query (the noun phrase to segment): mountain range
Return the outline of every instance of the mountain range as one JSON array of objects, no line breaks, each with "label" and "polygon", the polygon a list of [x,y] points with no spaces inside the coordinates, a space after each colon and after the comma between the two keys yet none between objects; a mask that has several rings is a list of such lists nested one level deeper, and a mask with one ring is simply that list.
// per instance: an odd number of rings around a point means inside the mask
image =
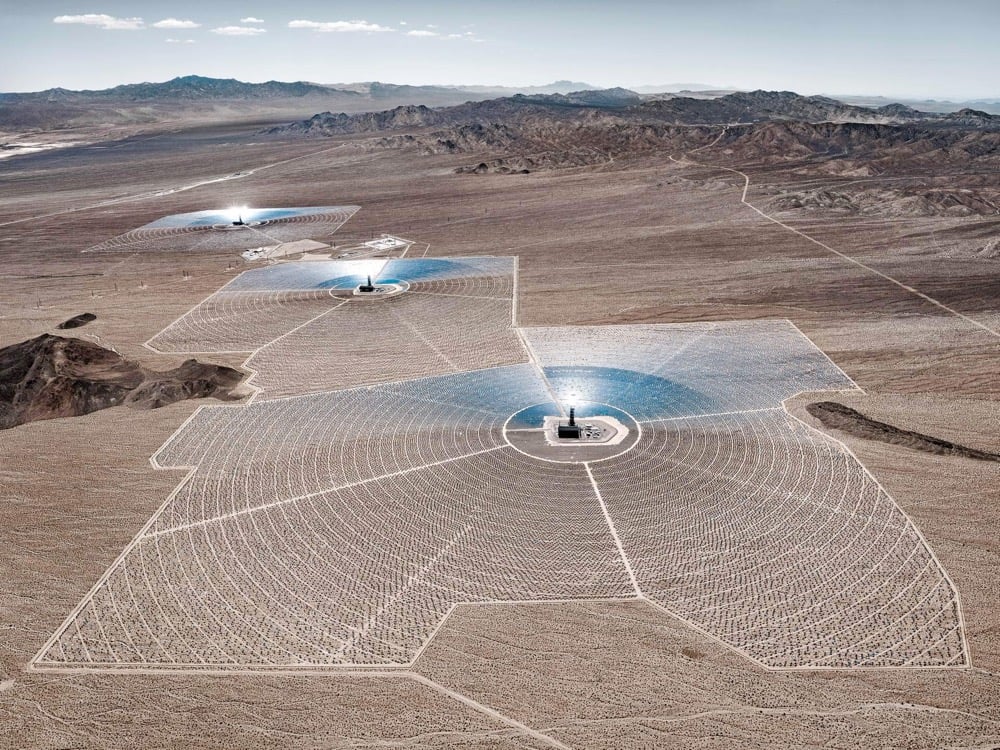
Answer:
[{"label": "mountain range", "polygon": [[[794,113],[786,108],[791,103],[787,97],[765,101],[762,92],[738,92],[700,87],[704,84],[670,84],[642,87],[637,91],[618,88],[601,90],[586,83],[564,80],[541,86],[515,87],[473,85],[469,86],[406,85],[378,82],[324,84],[305,81],[249,83],[237,80],[188,75],[163,82],[127,84],[99,90],[72,90],[57,88],[27,93],[0,93],[0,130],[41,130],[102,125],[131,125],[175,121],[259,120],[304,117],[323,110],[352,114],[386,110],[400,105],[455,106],[473,102],[521,97],[520,104],[530,102],[550,106],[639,106],[645,103],[658,110],[660,120],[688,121],[699,109],[693,102],[723,102],[719,107],[709,106],[703,110],[702,122],[743,121],[742,105],[762,119],[771,115],[812,118],[814,112],[826,112],[826,119],[866,117],[874,121],[900,120],[906,108],[914,109],[914,103],[867,97],[802,97],[804,109]],[[929,101],[922,112],[945,112],[964,108],[957,104]],[[1000,114],[1000,101],[984,100],[974,109]]]},{"label": "mountain range", "polygon": [[[923,112],[901,104],[864,108],[826,97],[769,91],[737,92],[709,99],[691,97],[645,98],[623,88],[550,95],[518,95],[446,107],[407,105],[381,111],[352,114],[327,112],[260,132],[278,139],[362,135],[355,146],[367,150],[402,149],[426,155],[466,155],[466,163],[453,168],[456,173],[518,175],[537,171],[604,165],[699,151],[698,159],[722,157],[725,161],[764,166],[794,163],[799,169],[827,180],[834,175],[858,184],[857,189],[804,191],[774,199],[776,210],[828,209],[885,216],[994,216],[998,212],[995,175],[1000,167],[1000,116],[969,109],[945,114]],[[921,182],[864,187],[869,177],[914,174],[951,175],[938,185]]]},{"label": "mountain range", "polygon": [[548,95],[590,88],[586,83],[560,81],[544,86],[517,88],[481,86],[462,87],[401,85],[379,82],[340,84],[271,81],[256,83],[189,75],[163,82],[127,84],[99,90],[72,90],[56,88],[26,93],[0,93],[0,128],[39,130],[97,125],[145,124],[180,119],[208,120],[303,116],[324,108],[358,112],[405,104],[441,106],[516,94]]},{"label": "mountain range", "polygon": [[688,125],[730,125],[778,121],[886,124],[923,123],[929,126],[959,126],[985,130],[1000,130],[1000,117],[969,109],[947,114],[922,112],[898,103],[874,108],[851,105],[827,97],[803,96],[793,92],[754,91],[732,93],[712,99],[680,97],[646,99],[627,89],[606,89],[544,95],[518,95],[437,108],[420,105],[405,105],[381,111],[351,114],[323,112],[306,119],[267,129],[267,134],[341,135],[417,128],[501,124],[509,126],[543,118],[550,121],[594,121],[600,119],[628,123]]}]

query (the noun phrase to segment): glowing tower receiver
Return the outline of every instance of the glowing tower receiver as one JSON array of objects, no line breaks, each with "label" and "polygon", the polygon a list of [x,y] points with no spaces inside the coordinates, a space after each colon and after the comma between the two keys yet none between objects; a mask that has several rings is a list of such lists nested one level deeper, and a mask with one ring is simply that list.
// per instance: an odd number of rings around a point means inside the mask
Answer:
[{"label": "glowing tower receiver", "polygon": [[242,214],[248,210],[247,206],[241,206],[239,207],[234,207],[230,209],[230,213],[232,220],[232,226],[246,226],[247,222],[244,221]]}]

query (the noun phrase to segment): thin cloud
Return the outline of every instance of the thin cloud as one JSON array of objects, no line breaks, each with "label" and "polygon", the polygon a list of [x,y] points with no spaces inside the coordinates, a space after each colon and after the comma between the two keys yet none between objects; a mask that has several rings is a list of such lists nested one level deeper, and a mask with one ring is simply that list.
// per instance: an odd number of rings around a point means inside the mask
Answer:
[{"label": "thin cloud", "polygon": [[454,33],[444,33],[428,29],[419,29],[403,32],[407,36],[422,38],[436,38],[444,40],[454,40],[470,42],[482,42],[484,40],[476,36],[474,32]]},{"label": "thin cloud", "polygon": [[199,28],[201,24],[188,20],[177,19],[170,17],[152,24],[153,28],[166,29],[192,29]]},{"label": "thin cloud", "polygon": [[54,18],[52,23],[61,24],[78,24],[98,27],[107,30],[138,30],[144,28],[144,20],[139,17],[120,18],[104,14],[97,14],[89,13],[78,15],[61,15]]},{"label": "thin cloud", "polygon": [[320,22],[308,20],[293,20],[288,23],[288,27],[295,29],[308,29],[326,33],[377,32],[389,32],[393,29],[363,20]]},{"label": "thin cloud", "polygon": [[164,42],[171,44],[194,44],[196,40],[192,39],[183,39],[167,38]]},{"label": "thin cloud", "polygon": [[249,17],[241,18],[240,21],[241,24],[246,24],[250,23],[255,24],[262,24],[266,22],[263,19],[257,18],[251,16]]},{"label": "thin cloud", "polygon": [[226,26],[212,29],[212,33],[225,36],[254,36],[266,33],[265,29],[243,26]]}]

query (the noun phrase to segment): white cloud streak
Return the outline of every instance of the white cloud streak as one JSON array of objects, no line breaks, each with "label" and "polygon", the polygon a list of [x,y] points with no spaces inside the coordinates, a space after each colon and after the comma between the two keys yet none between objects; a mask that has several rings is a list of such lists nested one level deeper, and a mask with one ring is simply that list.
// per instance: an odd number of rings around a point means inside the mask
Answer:
[{"label": "white cloud streak", "polygon": [[52,23],[61,24],[77,24],[95,26],[107,30],[138,30],[144,28],[144,20],[138,17],[120,18],[104,14],[97,14],[89,13],[78,15],[61,15],[54,18]]},{"label": "white cloud streak", "polygon": [[170,17],[152,24],[153,28],[166,29],[192,29],[199,28],[201,24],[188,20],[177,19]]},{"label": "white cloud streak", "polygon": [[196,40],[192,39],[183,39],[167,38],[164,42],[171,44],[194,44]]},{"label": "white cloud streak", "polygon": [[437,27],[428,26],[427,29],[412,30],[404,32],[406,36],[422,38],[435,38],[443,40],[456,40],[470,42],[482,42],[483,40],[475,35],[474,32],[454,33],[446,33],[430,30]]},{"label": "white cloud streak", "polygon": [[255,36],[266,33],[265,29],[243,26],[226,26],[212,29],[212,33],[225,36]]},{"label": "white cloud streak", "polygon": [[320,22],[308,20],[293,20],[288,23],[288,28],[299,29],[307,29],[327,33],[376,32],[389,32],[393,29],[363,20]]},{"label": "white cloud streak", "polygon": [[239,19],[241,24],[246,24],[250,23],[255,24],[262,24],[266,22],[262,19],[251,16],[243,18]]}]

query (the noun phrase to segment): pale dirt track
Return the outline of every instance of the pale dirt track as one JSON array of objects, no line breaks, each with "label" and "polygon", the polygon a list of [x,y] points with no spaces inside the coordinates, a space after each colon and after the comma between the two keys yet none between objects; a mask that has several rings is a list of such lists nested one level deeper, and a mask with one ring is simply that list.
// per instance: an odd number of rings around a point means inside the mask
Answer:
[{"label": "pale dirt track", "polygon": [[[768,214],[747,200],[747,195],[751,184],[749,175],[737,169],[719,166],[714,167],[740,175],[745,180],[740,202],[764,218],[796,234],[843,259],[894,284],[899,287],[925,300],[947,312],[960,318],[995,337],[1000,338],[1000,332],[950,307],[913,287],[858,260],[824,243]],[[684,163],[685,159],[678,160],[671,155],[670,159],[678,163]],[[703,148],[708,148],[714,144],[710,144]]]}]

